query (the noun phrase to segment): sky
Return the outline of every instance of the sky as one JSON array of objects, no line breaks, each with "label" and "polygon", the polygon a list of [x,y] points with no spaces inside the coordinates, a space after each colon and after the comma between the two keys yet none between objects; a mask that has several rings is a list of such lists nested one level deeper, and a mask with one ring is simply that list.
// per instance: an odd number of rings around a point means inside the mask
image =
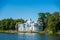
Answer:
[{"label": "sky", "polygon": [[60,0],[0,0],[0,20],[3,19],[7,18],[20,19],[21,18],[25,20],[30,18],[34,21],[36,21],[38,18],[38,13],[41,12],[48,12],[52,13],[56,11],[59,12],[60,12]]}]

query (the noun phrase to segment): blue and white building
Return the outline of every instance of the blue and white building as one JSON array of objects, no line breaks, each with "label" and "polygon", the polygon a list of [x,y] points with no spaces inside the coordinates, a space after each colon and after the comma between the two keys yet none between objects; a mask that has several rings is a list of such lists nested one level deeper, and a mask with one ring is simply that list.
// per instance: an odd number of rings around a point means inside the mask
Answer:
[{"label": "blue and white building", "polygon": [[40,26],[35,22],[34,22],[30,19],[25,23],[21,24],[19,23],[17,24],[18,28],[18,31],[35,31],[42,30],[42,27]]}]

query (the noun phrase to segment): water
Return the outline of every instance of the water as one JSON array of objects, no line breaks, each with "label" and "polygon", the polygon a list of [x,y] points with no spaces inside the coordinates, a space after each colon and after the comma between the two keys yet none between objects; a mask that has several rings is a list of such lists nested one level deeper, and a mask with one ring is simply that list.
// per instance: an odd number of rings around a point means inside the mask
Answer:
[{"label": "water", "polygon": [[31,33],[24,33],[16,34],[12,34],[0,33],[0,40],[60,40],[60,35],[58,35],[48,36],[47,34],[43,34]]}]

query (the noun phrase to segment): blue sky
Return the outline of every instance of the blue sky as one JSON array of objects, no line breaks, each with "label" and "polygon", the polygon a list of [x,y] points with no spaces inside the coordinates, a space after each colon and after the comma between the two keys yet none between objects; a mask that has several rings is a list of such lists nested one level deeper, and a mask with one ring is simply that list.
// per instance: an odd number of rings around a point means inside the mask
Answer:
[{"label": "blue sky", "polygon": [[38,17],[38,13],[41,12],[56,12],[54,11],[60,12],[60,0],[0,0],[0,19],[8,18],[12,17],[10,18],[16,19],[21,18],[25,19],[25,20],[30,18],[35,21],[35,19],[36,21]]}]

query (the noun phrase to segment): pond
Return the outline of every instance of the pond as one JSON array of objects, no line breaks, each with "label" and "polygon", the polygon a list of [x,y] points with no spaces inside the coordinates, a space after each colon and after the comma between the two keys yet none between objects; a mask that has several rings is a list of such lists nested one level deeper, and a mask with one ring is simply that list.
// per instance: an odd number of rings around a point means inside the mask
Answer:
[{"label": "pond", "polygon": [[32,33],[25,33],[13,34],[1,33],[0,34],[0,40],[60,40],[60,35],[56,35],[50,36],[46,34],[42,34]]}]

